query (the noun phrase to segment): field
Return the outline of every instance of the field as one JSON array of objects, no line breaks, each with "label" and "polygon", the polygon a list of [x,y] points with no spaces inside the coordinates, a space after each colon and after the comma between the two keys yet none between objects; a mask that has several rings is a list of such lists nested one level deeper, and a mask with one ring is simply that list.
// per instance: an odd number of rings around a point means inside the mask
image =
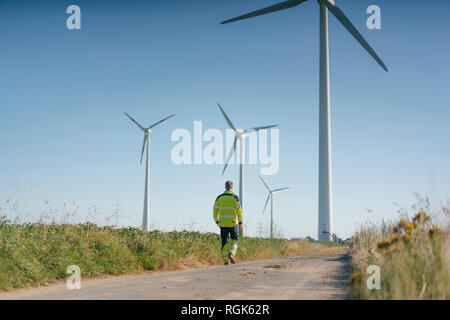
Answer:
[{"label": "field", "polygon": [[[89,222],[81,224],[33,223],[12,223],[4,218],[0,218],[0,290],[7,290],[13,288],[40,285],[68,277],[66,270],[69,265],[79,265],[83,278],[107,274],[115,275],[153,270],[170,270],[204,266],[221,263],[219,235],[212,233],[205,233],[186,231],[161,232],[157,231],[145,232],[135,228],[126,228],[100,227]],[[237,259],[242,260],[303,253],[321,248],[325,245],[310,242],[306,240],[297,240],[254,238],[246,238],[240,240]]]},{"label": "field", "polygon": [[[352,278],[352,299],[450,299],[450,236],[449,211],[448,207],[443,207],[440,213],[433,215],[429,213],[428,204],[422,208],[415,208],[415,213],[409,218],[405,211],[401,213],[401,217],[398,222],[375,224],[363,224],[356,233],[351,246],[352,264],[354,271]],[[379,266],[381,271],[381,288],[369,290],[367,286],[368,276],[365,269],[371,265]],[[433,223],[433,219],[440,219],[440,224]]]}]

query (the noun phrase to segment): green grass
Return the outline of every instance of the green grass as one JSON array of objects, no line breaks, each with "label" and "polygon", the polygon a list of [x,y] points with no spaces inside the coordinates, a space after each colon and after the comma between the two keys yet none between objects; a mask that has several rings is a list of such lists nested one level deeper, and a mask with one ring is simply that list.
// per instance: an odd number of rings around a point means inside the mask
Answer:
[{"label": "green grass", "polygon": [[[163,232],[157,231],[145,232],[135,228],[116,229],[111,227],[100,227],[91,223],[78,224],[12,223],[0,217],[0,290],[37,285],[61,279],[67,278],[66,269],[69,265],[79,265],[83,277],[88,277],[106,274],[114,275],[154,270],[170,270],[202,266],[221,263],[219,234],[184,231]],[[281,255],[298,254],[322,248],[323,245],[305,240],[246,238],[240,239],[237,260],[253,259]]]}]

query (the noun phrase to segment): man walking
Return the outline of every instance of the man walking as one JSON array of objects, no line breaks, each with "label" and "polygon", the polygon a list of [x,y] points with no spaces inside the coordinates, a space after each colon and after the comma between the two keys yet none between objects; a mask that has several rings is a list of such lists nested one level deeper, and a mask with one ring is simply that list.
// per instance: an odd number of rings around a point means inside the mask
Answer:
[{"label": "man walking", "polygon": [[[238,196],[232,192],[233,186],[233,181],[226,181],[225,186],[226,191],[217,197],[214,205],[213,216],[215,222],[220,227],[220,231],[222,243],[221,251],[225,266],[230,262],[235,264],[235,256],[237,249],[239,238],[239,228],[242,228],[242,210]],[[231,239],[229,243],[228,241],[229,235]]]}]

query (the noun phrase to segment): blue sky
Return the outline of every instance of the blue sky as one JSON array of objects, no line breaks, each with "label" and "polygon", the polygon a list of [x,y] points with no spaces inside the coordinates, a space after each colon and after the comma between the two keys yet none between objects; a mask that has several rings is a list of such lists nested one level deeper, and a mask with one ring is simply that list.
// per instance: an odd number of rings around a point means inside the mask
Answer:
[{"label": "blue sky", "polygon": [[[317,236],[318,114],[318,30],[319,11],[317,1],[309,1],[295,8],[229,25],[219,25],[220,21],[272,4],[272,0],[235,0],[71,1],[1,1],[0,5],[0,168],[0,207],[8,209],[7,199],[12,197],[20,202],[20,209],[30,213],[29,219],[35,219],[44,209],[44,200],[49,200],[52,207],[61,210],[65,202],[81,205],[77,220],[84,221],[92,205],[98,208],[97,223],[102,224],[117,201],[125,206],[121,224],[137,226],[141,224],[144,176],[144,167],[139,166],[139,153],[142,141],[141,132],[121,113],[125,110],[146,126],[174,112],[177,116],[153,130],[151,150],[151,223],[163,230],[179,229],[191,225],[204,231],[216,231],[211,210],[214,199],[222,190],[225,179],[238,180],[238,166],[231,166],[222,178],[220,165],[173,165],[169,153],[176,143],[169,140],[173,129],[186,128],[192,132],[195,120],[202,120],[204,128],[227,128],[215,103],[219,100],[236,125],[244,128],[275,123],[280,126],[280,173],[265,178],[273,188],[289,185],[294,188],[276,195],[275,221],[286,236]],[[450,136],[448,128],[450,92],[450,22],[448,15],[450,4],[447,0],[415,1],[345,0],[337,3],[389,67],[389,73],[384,72],[339,23],[330,15],[330,39],[334,228],[338,236],[349,237],[359,221],[396,218],[398,206],[415,204],[414,192],[431,197],[434,208],[447,199],[450,183]],[[261,213],[267,194],[258,178],[259,166],[246,167],[245,217],[249,235],[255,235],[258,222],[268,225],[270,215]],[[71,4],[80,5],[82,17],[82,30],[67,31],[65,10]],[[382,16],[382,30],[368,30],[366,8],[372,4],[380,5]]]}]

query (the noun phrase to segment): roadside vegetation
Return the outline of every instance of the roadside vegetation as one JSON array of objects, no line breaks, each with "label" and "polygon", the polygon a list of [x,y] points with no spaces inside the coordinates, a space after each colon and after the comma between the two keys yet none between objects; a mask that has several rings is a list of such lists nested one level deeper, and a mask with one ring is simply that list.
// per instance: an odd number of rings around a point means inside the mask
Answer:
[{"label": "roadside vegetation", "polygon": [[[368,223],[361,225],[353,238],[351,246],[351,259],[354,272],[351,279],[352,285],[352,299],[450,299],[450,218],[448,206],[443,208],[441,213],[434,215],[429,214],[429,204],[427,200],[422,207],[413,206],[414,213],[410,216],[403,210],[399,211],[401,216],[398,222],[375,224]],[[371,290],[367,288],[367,277],[366,270],[369,265],[376,265],[380,267],[381,275],[381,288]]]},{"label": "roadside vegetation", "polygon": [[[107,274],[114,275],[154,270],[170,270],[204,266],[222,263],[219,247],[220,245],[219,234],[184,231],[163,232],[157,231],[145,232],[135,228],[125,228],[101,227],[89,222],[81,224],[49,223],[13,223],[0,216],[0,290],[7,290],[11,288],[41,285],[55,280],[68,278],[66,270],[69,265],[80,266],[82,278]],[[324,247],[324,245],[303,240],[272,239],[262,238],[243,238],[239,243],[237,260],[264,258],[273,256],[297,254],[316,250]]]}]

